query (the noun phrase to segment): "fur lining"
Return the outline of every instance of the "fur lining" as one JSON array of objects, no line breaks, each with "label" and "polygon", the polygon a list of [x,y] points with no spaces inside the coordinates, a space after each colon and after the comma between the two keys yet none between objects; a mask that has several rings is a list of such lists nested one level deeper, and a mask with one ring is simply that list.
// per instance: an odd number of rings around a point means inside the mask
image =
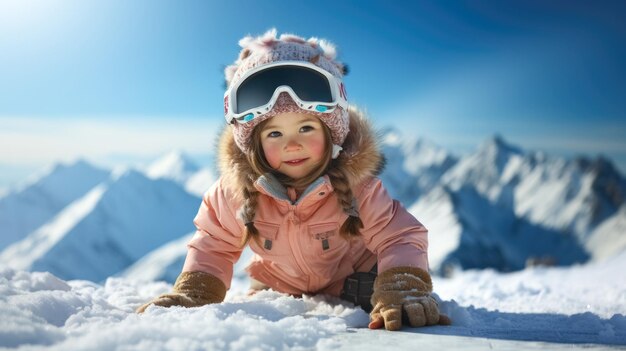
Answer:
[{"label": "fur lining", "polygon": [[[350,130],[343,145],[344,151],[342,151],[337,159],[337,166],[345,172],[351,188],[355,189],[359,184],[372,177],[378,176],[382,172],[384,165],[384,157],[380,151],[378,138],[373,128],[363,112],[354,106],[350,106],[348,110],[350,121]],[[240,197],[242,187],[245,182],[246,177],[253,177],[257,180],[245,154],[236,146],[231,125],[227,125],[221,133],[218,148],[218,166],[223,183],[228,188],[237,196]]]}]

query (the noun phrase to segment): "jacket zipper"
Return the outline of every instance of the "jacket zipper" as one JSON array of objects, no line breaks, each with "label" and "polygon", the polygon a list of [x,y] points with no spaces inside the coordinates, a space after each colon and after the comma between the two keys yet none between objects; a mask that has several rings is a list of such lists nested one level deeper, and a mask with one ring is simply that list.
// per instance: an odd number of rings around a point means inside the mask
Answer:
[{"label": "jacket zipper", "polygon": [[[307,238],[302,233],[301,223],[296,214],[297,206],[295,205],[290,205],[289,212],[289,225],[295,227],[293,231],[289,231],[289,240],[295,261],[298,267],[307,277],[307,290],[311,291],[311,285],[318,285],[317,279],[307,264],[302,252],[302,240]],[[315,279],[315,283],[311,281]]]}]

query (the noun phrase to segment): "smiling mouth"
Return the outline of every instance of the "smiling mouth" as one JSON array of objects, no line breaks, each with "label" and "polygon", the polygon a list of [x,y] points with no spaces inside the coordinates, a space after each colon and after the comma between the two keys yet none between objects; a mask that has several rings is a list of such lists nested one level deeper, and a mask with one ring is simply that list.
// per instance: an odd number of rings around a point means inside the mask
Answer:
[{"label": "smiling mouth", "polygon": [[303,163],[308,159],[306,158],[302,159],[297,159],[288,161],[284,161],[284,163],[288,165],[295,166],[299,165]]}]

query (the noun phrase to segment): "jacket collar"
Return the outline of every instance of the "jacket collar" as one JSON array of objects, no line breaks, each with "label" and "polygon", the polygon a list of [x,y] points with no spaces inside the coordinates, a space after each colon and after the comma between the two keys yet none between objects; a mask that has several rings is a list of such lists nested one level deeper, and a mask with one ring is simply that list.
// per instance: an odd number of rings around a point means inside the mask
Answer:
[{"label": "jacket collar", "polygon": [[[320,177],[308,186],[302,194],[293,202],[289,193],[290,189],[286,188],[274,175],[268,173],[259,177],[255,183],[255,188],[262,193],[271,197],[279,201],[285,201],[292,205],[298,205],[307,201],[311,194],[320,194],[321,191],[324,195],[333,191],[331,183],[327,176]],[[323,192],[322,189],[326,189]]]}]

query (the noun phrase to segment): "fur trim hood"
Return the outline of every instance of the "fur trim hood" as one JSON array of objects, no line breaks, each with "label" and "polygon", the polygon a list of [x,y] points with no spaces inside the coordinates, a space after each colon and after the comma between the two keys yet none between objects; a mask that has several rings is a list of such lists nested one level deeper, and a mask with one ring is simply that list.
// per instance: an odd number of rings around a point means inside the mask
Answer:
[{"label": "fur trim hood", "polygon": [[[342,170],[346,175],[351,188],[354,189],[366,179],[377,176],[381,173],[384,167],[384,157],[380,151],[378,137],[363,111],[351,105],[348,110],[350,119],[349,132],[342,146],[343,150],[337,159],[336,166]],[[224,185],[239,198],[247,177],[253,177],[256,182],[256,177],[245,155],[236,145],[230,124],[226,126],[221,133],[218,143],[218,167]]]}]

